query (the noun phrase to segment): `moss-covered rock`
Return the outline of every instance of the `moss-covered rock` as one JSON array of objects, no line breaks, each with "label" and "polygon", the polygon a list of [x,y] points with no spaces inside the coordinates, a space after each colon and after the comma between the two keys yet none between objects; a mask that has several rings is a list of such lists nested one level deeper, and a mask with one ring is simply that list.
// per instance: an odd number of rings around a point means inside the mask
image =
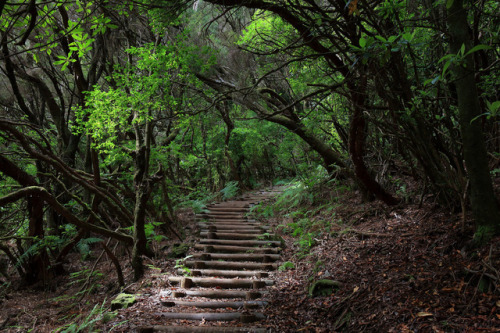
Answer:
[{"label": "moss-covered rock", "polygon": [[320,279],[322,280],[317,280],[311,283],[308,290],[310,298],[311,297],[324,296],[328,296],[332,294],[335,290],[340,288],[341,287],[341,283],[337,281],[328,279]]},{"label": "moss-covered rock", "polygon": [[186,256],[191,246],[190,244],[185,243],[181,243],[179,244],[175,244],[173,245],[171,250],[170,251],[167,255],[167,258],[173,259],[178,258],[182,258]]},{"label": "moss-covered rock", "polygon": [[136,299],[135,295],[124,293],[120,293],[111,303],[111,310],[124,309],[125,309],[131,306],[136,303]]}]

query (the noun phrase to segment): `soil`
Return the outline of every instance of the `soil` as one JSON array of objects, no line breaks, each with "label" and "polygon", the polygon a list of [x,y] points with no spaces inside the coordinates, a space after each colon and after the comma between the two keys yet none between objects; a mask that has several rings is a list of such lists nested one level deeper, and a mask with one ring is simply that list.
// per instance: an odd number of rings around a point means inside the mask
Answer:
[{"label": "soil", "polygon": [[[297,240],[277,226],[294,221],[291,217],[278,214],[266,221],[284,238],[285,246],[282,252],[282,262],[292,262],[294,268],[273,272],[270,278],[276,280],[275,285],[269,288],[269,304],[265,311],[267,318],[251,326],[267,328],[271,332],[500,332],[500,237],[495,238],[485,247],[473,250],[468,246],[472,232],[469,219],[440,208],[429,199],[419,207],[418,203],[389,208],[379,203],[361,203],[357,195],[345,193],[336,199],[335,209],[319,211],[315,218],[343,222],[333,224],[332,229],[313,241],[315,245],[306,253],[300,252]],[[95,313],[107,312],[112,298],[118,294],[116,273],[106,254],[101,257],[101,248],[96,248],[90,259],[81,262],[78,254],[73,254],[65,268],[70,274],[56,278],[47,286],[21,287],[15,278],[0,288],[0,330],[7,332],[53,332],[65,325],[82,326],[93,318],[86,319],[93,308]],[[122,263],[126,282],[125,292],[138,294],[137,303],[128,309],[118,310],[116,315],[95,322],[94,330],[106,332],[131,332],[143,326],[172,324],[193,327],[220,325],[214,322],[177,320],[166,322],[161,314],[167,310],[160,303],[163,294],[174,288],[165,277],[175,273],[176,259],[165,259],[169,249],[178,241],[172,236],[172,240],[155,245],[162,257],[147,260],[148,269],[144,278],[134,284],[127,251],[122,251]],[[331,279],[341,282],[341,287],[329,296],[310,297],[307,290],[311,282],[318,279]],[[183,211],[179,217],[188,237],[183,242],[194,244],[193,212]],[[244,324],[228,323],[227,327]]]}]

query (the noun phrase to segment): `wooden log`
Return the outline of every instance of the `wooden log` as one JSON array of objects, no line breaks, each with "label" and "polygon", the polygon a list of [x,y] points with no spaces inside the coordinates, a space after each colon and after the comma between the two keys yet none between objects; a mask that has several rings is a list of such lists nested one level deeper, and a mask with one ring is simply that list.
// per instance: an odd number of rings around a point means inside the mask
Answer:
[{"label": "wooden log", "polygon": [[239,240],[251,240],[268,239],[276,235],[272,234],[265,235],[249,234],[235,233],[217,232],[201,232],[199,237],[206,237],[210,239],[216,239]]},{"label": "wooden log", "polygon": [[[171,276],[168,277],[168,281],[174,284],[180,283],[182,288],[201,287],[209,287],[232,288],[250,288],[257,289],[266,287],[274,284],[274,280],[264,280],[242,279],[234,279],[212,278],[187,278],[181,277]],[[187,284],[185,283],[187,280],[191,281]]]},{"label": "wooden log", "polygon": [[248,212],[250,211],[249,207],[245,208],[246,207],[241,208],[235,207],[211,207],[208,209],[212,212],[234,212],[243,213]]},{"label": "wooden log", "polygon": [[229,223],[209,222],[205,222],[203,223],[199,223],[196,225],[200,228],[206,228],[208,229],[212,227],[215,227],[222,230],[225,229],[254,229],[269,230],[270,228],[269,226],[265,226],[260,224],[254,224],[246,223],[242,224],[238,223]]},{"label": "wooden log", "polygon": [[277,269],[277,264],[264,263],[244,262],[222,261],[186,261],[185,264],[188,267],[198,269],[212,268],[217,269],[226,269],[230,270],[235,269],[262,270],[266,270],[268,271]]},{"label": "wooden log", "polygon": [[237,327],[224,327],[208,326],[204,327],[198,326],[158,326],[147,326],[141,327],[136,329],[138,333],[153,333],[157,332],[170,333],[192,333],[190,332],[199,333],[251,333],[264,333],[268,332],[266,328]]},{"label": "wooden log", "polygon": [[209,229],[213,227],[217,228],[218,229],[244,229],[263,230],[267,230],[271,229],[267,226],[264,226],[259,224],[241,223],[230,223],[210,222],[205,222],[201,223],[198,223],[198,228],[204,228]]},{"label": "wooden log", "polygon": [[268,331],[264,329],[252,330],[252,328],[242,328],[242,329],[235,327],[200,327],[196,326],[192,327],[182,326],[171,326],[155,325],[153,326],[144,326],[136,328],[136,332],[141,333],[153,333],[157,332],[172,333],[189,333],[193,332],[200,333],[210,333],[241,332],[248,332],[263,333]]},{"label": "wooden log", "polygon": [[251,291],[229,290],[184,290],[182,291],[172,291],[172,298],[181,298],[189,296],[192,297],[200,297],[220,299],[227,298],[243,298],[248,300],[252,300],[260,298],[268,292],[262,291]]},{"label": "wooden log", "polygon": [[[250,277],[265,278],[269,277],[269,273],[261,271],[254,271],[232,270],[225,270],[203,269],[195,269],[191,272],[193,276],[206,276],[229,277]],[[182,274],[185,272],[181,269],[179,269],[177,274]]]},{"label": "wooden log", "polygon": [[206,205],[208,209],[220,207],[231,208],[249,208],[249,205],[243,202],[234,200],[230,202],[218,203]]},{"label": "wooden log", "polygon": [[169,299],[167,300],[162,300],[161,303],[163,306],[170,307],[178,306],[179,307],[186,307],[209,308],[233,308],[238,309],[242,308],[247,309],[255,309],[264,307],[269,303],[266,301],[182,301]]},{"label": "wooden log", "polygon": [[254,322],[260,320],[265,319],[264,315],[260,313],[247,314],[243,314],[238,312],[220,313],[214,313],[210,312],[206,313],[186,313],[164,312],[156,313],[153,315],[167,319],[195,320],[218,321],[232,321],[236,320],[241,321],[245,323]]},{"label": "wooden log", "polygon": [[218,226],[222,226],[247,227],[261,227],[268,228],[270,227],[266,226],[259,222],[239,221],[199,221],[198,220],[197,225],[202,226],[211,225]]},{"label": "wooden log", "polygon": [[226,245],[249,246],[260,246],[258,245],[269,246],[277,247],[281,246],[281,241],[261,240],[237,240],[215,239],[200,239],[199,243],[202,244],[209,244]]},{"label": "wooden log", "polygon": [[258,223],[254,220],[251,220],[244,218],[221,219],[212,218],[204,217],[205,218],[199,217],[198,216],[195,220],[198,222],[207,222],[207,221],[211,223],[227,223],[225,224],[232,223],[246,224],[251,223]]},{"label": "wooden log", "polygon": [[253,247],[222,245],[212,245],[196,244],[193,248],[207,252],[213,253],[216,252],[221,252],[232,253],[230,252],[239,253],[270,253],[277,254],[280,249],[278,248],[265,248]]},{"label": "wooden log", "polygon": [[242,253],[198,253],[193,255],[195,259],[197,259],[206,261],[211,260],[222,260],[243,261],[271,262],[281,259],[279,254],[264,254]]},{"label": "wooden log", "polygon": [[231,233],[240,233],[249,235],[250,234],[256,235],[260,235],[266,232],[267,231],[259,228],[221,228],[214,226],[208,226],[210,227],[205,227],[200,229],[201,234],[202,233],[214,232]]},{"label": "wooden log", "polygon": [[246,217],[242,214],[214,214],[211,213],[207,214],[202,214],[196,215],[199,217],[211,219],[218,219],[225,220],[227,219],[246,220]]}]

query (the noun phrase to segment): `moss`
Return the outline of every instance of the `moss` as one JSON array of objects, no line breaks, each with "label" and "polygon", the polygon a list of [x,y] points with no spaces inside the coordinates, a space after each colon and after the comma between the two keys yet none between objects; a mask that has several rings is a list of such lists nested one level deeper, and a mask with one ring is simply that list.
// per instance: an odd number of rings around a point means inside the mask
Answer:
[{"label": "moss", "polygon": [[340,288],[341,287],[341,283],[337,281],[328,279],[322,279],[320,280],[314,281],[309,287],[309,291],[308,293],[310,297],[324,296],[328,296],[332,294],[335,290]]},{"label": "moss", "polygon": [[173,259],[174,258],[181,258],[185,257],[191,246],[190,245],[190,244],[185,243],[181,243],[179,244],[174,244],[171,250],[167,255],[167,258]]},{"label": "moss", "polygon": [[484,245],[490,241],[491,239],[495,234],[495,228],[491,226],[479,226],[476,231],[474,235],[474,244],[479,247]]},{"label": "moss", "polygon": [[120,293],[111,303],[111,310],[124,309],[125,309],[131,306],[136,303],[136,299],[135,295],[124,293]]}]

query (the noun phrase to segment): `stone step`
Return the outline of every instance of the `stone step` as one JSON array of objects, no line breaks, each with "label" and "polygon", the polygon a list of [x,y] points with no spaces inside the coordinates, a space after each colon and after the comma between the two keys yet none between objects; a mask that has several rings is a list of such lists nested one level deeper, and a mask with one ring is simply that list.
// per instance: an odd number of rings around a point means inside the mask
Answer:
[{"label": "stone step", "polygon": [[270,248],[248,247],[244,246],[216,245],[197,244],[193,247],[198,250],[202,250],[208,253],[222,252],[229,253],[269,253],[276,254],[280,252],[280,248]]},{"label": "stone step", "polygon": [[263,263],[244,262],[224,261],[207,261],[197,260],[195,261],[186,261],[185,264],[187,267],[197,269],[219,269],[223,270],[225,269],[230,270],[237,269],[260,270],[264,270],[269,271],[277,269],[277,264]]},{"label": "stone step", "polygon": [[210,239],[206,238],[208,239],[200,239],[199,243],[202,244],[209,244],[226,245],[249,246],[260,246],[260,245],[268,247],[270,246],[277,247],[281,246],[281,242],[279,241],[253,240],[237,240],[215,239]]},{"label": "stone step", "polygon": [[265,235],[266,234],[247,234],[239,233],[219,232],[200,232],[200,237],[205,237],[209,239],[214,239],[237,240],[263,240],[268,239],[275,236],[273,233]]},{"label": "stone step", "polygon": [[212,298],[217,299],[240,299],[253,300],[261,298],[269,293],[266,291],[252,291],[230,290],[176,290],[171,293],[173,298],[196,297]]},{"label": "stone step", "polygon": [[[226,270],[204,269],[194,269],[190,271],[192,276],[204,276],[227,277],[248,277],[265,278],[269,277],[269,272],[260,271],[238,270]],[[186,272],[180,268],[177,272],[179,274],[183,274]]]},{"label": "stone step", "polygon": [[219,260],[244,261],[254,261],[266,263],[272,262],[276,261],[280,259],[280,254],[264,254],[242,253],[197,253],[192,256],[198,260],[208,261]]},{"label": "stone step", "polygon": [[210,278],[190,278],[186,277],[170,276],[167,280],[173,284],[180,284],[180,288],[191,288],[196,287],[213,288],[226,288],[230,289],[235,288],[245,288],[258,289],[273,285],[275,281],[271,280],[238,279]]},{"label": "stone step", "polygon": [[168,299],[166,300],[162,300],[161,303],[163,306],[170,307],[184,307],[211,308],[215,309],[220,308],[230,308],[241,309],[239,308],[248,309],[253,309],[265,307],[269,303],[266,301],[183,301]]}]

